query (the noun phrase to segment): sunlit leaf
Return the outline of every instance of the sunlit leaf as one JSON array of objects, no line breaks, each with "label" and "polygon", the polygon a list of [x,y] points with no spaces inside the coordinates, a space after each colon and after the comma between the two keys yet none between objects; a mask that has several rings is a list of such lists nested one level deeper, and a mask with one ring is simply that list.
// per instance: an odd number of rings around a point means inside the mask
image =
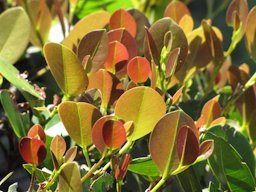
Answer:
[{"label": "sunlit leaf", "polygon": [[[8,64],[14,64],[21,56],[26,48],[29,41],[30,31],[30,22],[28,17],[25,11],[20,7],[16,7],[14,8],[10,8],[8,9],[0,15],[0,57],[7,61]],[[1,74],[3,70],[0,70]],[[2,63],[1,59],[0,63]]]},{"label": "sunlit leaf", "polygon": [[185,4],[183,2],[179,1],[172,1],[167,7],[165,10],[164,15],[164,17],[169,17],[173,19],[176,23],[180,23],[179,22],[183,17],[183,16],[187,15],[191,15],[189,10]]},{"label": "sunlit leaf", "polygon": [[31,31],[30,42],[31,40],[32,44],[38,47],[42,48],[44,43],[48,40],[48,36],[51,26],[52,19],[50,11],[46,3],[46,1],[38,0],[29,0],[27,4],[28,12],[29,12],[31,21],[33,24],[34,29],[32,30]]},{"label": "sunlit leaf", "polygon": [[18,89],[21,91],[23,91],[27,92],[36,97],[40,99],[42,99],[42,96],[36,91],[32,85],[21,76],[18,70],[7,61],[0,56],[0,72],[4,77],[5,78],[11,83]]},{"label": "sunlit leaf", "polygon": [[128,12],[132,15],[136,23],[136,34],[135,38],[137,43],[138,52],[141,57],[143,54],[143,48],[145,33],[144,26],[148,27],[150,26],[149,22],[147,18],[143,13],[136,9],[130,9]]},{"label": "sunlit leaf", "polygon": [[128,62],[127,67],[127,72],[132,81],[134,81],[136,83],[141,83],[145,82],[148,78],[150,74],[150,64],[148,60],[146,58],[137,56]]},{"label": "sunlit leaf", "polygon": [[151,88],[147,87],[137,87],[129,90],[124,93],[118,100],[115,107],[115,115],[122,119],[126,122],[133,121],[134,125],[133,131],[127,138],[128,140],[133,141],[138,139],[144,136],[152,131],[155,125],[161,117],[165,114],[166,108],[163,98],[156,91]]},{"label": "sunlit leaf", "polygon": [[207,46],[208,50],[210,47],[210,51],[214,64],[218,65],[223,63],[225,58],[224,57],[222,45],[220,40],[217,35],[213,29],[207,22],[203,20],[202,23],[202,25],[206,41]]},{"label": "sunlit leaf", "polygon": [[45,143],[41,140],[35,138],[23,137],[20,141],[19,146],[19,150],[22,157],[26,163],[32,164],[35,166],[36,166],[41,163],[45,159],[46,155],[46,147]]},{"label": "sunlit leaf", "polygon": [[102,107],[106,109],[108,106],[113,104],[121,95],[124,91],[123,85],[122,84],[119,79],[117,79],[114,75],[107,71],[103,69],[102,69],[90,76],[89,81],[88,89],[96,88],[100,90],[102,98]]},{"label": "sunlit leaf", "polygon": [[81,178],[79,168],[77,164],[73,162],[72,162],[70,163],[69,163],[63,168],[59,178],[59,191],[72,192],[76,191],[77,192],[81,192],[83,191],[82,188]]},{"label": "sunlit leaf", "polygon": [[194,25],[194,22],[192,16],[188,15],[184,15],[181,19],[178,24],[179,24],[179,25],[183,30],[186,35],[190,33],[193,29]]},{"label": "sunlit leaf", "polygon": [[119,62],[120,63],[124,61],[127,61],[129,57],[129,54],[126,47],[121,43],[117,41],[112,41],[114,42],[110,42],[109,45],[108,49],[109,49],[108,55],[104,65],[107,70],[114,74],[115,74],[116,70],[116,66]]},{"label": "sunlit leaf", "polygon": [[187,39],[183,31],[172,19],[168,18],[164,18],[157,21],[150,27],[149,31],[151,34],[156,44],[157,50],[161,51],[164,46],[164,42],[165,34],[170,31],[172,34],[173,39],[172,42],[171,50],[175,49],[176,48],[180,48],[180,52],[177,63],[177,69],[178,71],[185,62],[188,52],[188,46]]},{"label": "sunlit leaf", "polygon": [[125,28],[134,38],[136,34],[136,23],[134,19],[130,14],[130,13],[123,9],[118,9],[120,10],[115,11],[110,18],[109,23],[109,24],[110,29]]},{"label": "sunlit leaf", "polygon": [[128,52],[129,56],[129,60],[136,56],[137,56],[137,46],[136,42],[134,38],[126,29],[122,28],[117,28],[119,29],[115,29],[108,32],[109,42],[116,41],[118,41],[123,44],[126,48]]},{"label": "sunlit leaf", "polygon": [[173,94],[172,101],[172,105],[176,104],[179,100],[182,94],[183,88],[185,87],[181,87],[179,90],[178,89],[174,95]]},{"label": "sunlit leaf", "polygon": [[97,120],[101,117],[101,114],[97,108],[91,104],[79,102],[78,103],[69,101],[65,102],[64,102],[59,105],[59,113],[61,120],[63,123],[69,135],[79,146],[84,147],[89,146],[92,142],[92,127]]},{"label": "sunlit leaf", "polygon": [[221,107],[218,101],[219,100],[219,96],[216,96],[207,102],[204,106],[201,112],[200,121],[200,125],[198,124],[197,126],[201,127],[202,126],[209,127],[212,122],[221,116]]},{"label": "sunlit leaf", "polygon": [[78,57],[82,62],[84,58],[84,57],[88,55],[90,55],[91,62],[91,68],[87,69],[90,73],[96,72],[98,70],[103,66],[108,54],[108,38],[107,34],[105,30],[95,30],[91,32],[90,32],[83,37],[79,43],[78,48]]},{"label": "sunlit leaf", "polygon": [[86,90],[88,83],[88,78],[81,64],[75,54],[70,50],[66,47],[62,45],[54,43],[47,43],[44,47],[44,52],[47,63],[48,64],[53,75],[59,86],[63,91],[66,94],[71,96],[80,94],[81,93]]},{"label": "sunlit leaf", "polygon": [[33,125],[28,132],[27,135],[29,137],[38,139],[44,142],[45,144],[46,140],[46,136],[44,130],[42,126],[38,124],[34,125]]},{"label": "sunlit leaf", "polygon": [[248,52],[249,51],[251,57],[255,62],[256,60],[256,22],[255,24],[256,16],[256,6],[254,6],[251,10],[248,16],[246,30],[245,34],[246,40],[246,44]]},{"label": "sunlit leaf", "polygon": [[[166,176],[170,174],[178,168],[178,170],[182,162],[190,164],[199,154],[199,150],[198,133],[195,127],[194,122],[189,116],[179,109],[178,111],[168,113],[159,120],[151,134],[149,145],[150,154],[153,160],[156,164],[160,172]],[[189,154],[192,156],[185,156],[185,150],[187,153],[190,149]],[[189,131],[186,129],[190,129]]]},{"label": "sunlit leaf", "polygon": [[65,38],[63,44],[69,48],[69,49],[73,50],[74,46],[76,51],[79,42],[87,33],[93,30],[97,29],[101,29],[105,27],[108,24],[110,16],[108,12],[104,11],[97,11],[99,12],[95,12],[87,16],[82,19],[77,23],[76,24],[69,34],[68,37]]},{"label": "sunlit leaf", "polygon": [[113,150],[118,148],[122,146],[124,143],[126,139],[126,132],[123,124],[121,121],[115,120],[109,116],[105,116],[96,121],[95,123],[92,130],[92,137],[94,145],[102,152],[104,151],[105,147],[107,147]]},{"label": "sunlit leaf", "polygon": [[75,158],[77,154],[77,146],[73,147],[69,149],[68,149],[65,155],[65,162],[67,163],[72,162]]},{"label": "sunlit leaf", "polygon": [[[62,159],[66,150],[66,144],[65,140],[60,136],[58,135],[54,137],[51,142],[50,148],[53,158],[57,160],[58,165],[55,165],[55,163],[54,164],[55,168],[57,168],[61,165],[62,161]],[[54,162],[56,161],[52,161]]]}]

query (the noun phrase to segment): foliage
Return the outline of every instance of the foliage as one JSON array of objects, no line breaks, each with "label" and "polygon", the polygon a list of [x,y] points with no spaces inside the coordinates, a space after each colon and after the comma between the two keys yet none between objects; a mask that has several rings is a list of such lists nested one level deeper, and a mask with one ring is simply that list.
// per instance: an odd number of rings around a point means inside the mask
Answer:
[{"label": "foliage", "polygon": [[[148,1],[144,4],[136,0],[126,2],[121,9],[117,8],[122,1],[104,0],[100,1],[56,0],[47,2],[43,0],[19,0],[5,6],[6,10],[0,15],[0,73],[1,85],[0,100],[2,104],[2,111],[7,118],[1,118],[1,125],[15,135],[15,145],[22,159],[24,169],[31,175],[28,191],[119,191],[172,191],[254,191],[256,186],[255,180],[256,114],[256,95],[255,90],[256,75],[246,63],[236,67],[232,62],[232,53],[244,37],[249,55],[255,63],[256,28],[255,17],[256,6],[250,9],[246,0],[232,0],[227,8],[226,15],[227,25],[232,27],[233,32],[228,50],[222,47],[226,35],[208,19],[203,19],[197,28],[188,4],[177,0],[159,3]],[[36,49],[43,65],[42,69],[33,69],[28,64],[28,56],[34,58],[31,49]],[[12,178],[15,173],[11,172],[1,180],[0,185]],[[165,6],[164,14],[160,19],[157,11],[161,6]],[[8,188],[14,192],[19,184],[15,183]],[[58,38],[52,42],[51,34],[55,32]],[[136,9],[124,9],[133,5]],[[130,189],[133,182],[137,188]],[[28,72],[21,73],[22,69]]]}]

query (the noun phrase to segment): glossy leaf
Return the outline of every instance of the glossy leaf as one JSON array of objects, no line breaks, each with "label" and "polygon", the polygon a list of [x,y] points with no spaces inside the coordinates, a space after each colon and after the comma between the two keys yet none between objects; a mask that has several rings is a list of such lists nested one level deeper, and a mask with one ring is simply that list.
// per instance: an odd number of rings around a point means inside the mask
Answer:
[{"label": "glossy leaf", "polygon": [[19,150],[21,155],[25,162],[33,165],[36,166],[41,163],[45,159],[46,155],[46,148],[45,143],[41,140],[35,138],[23,137],[20,141],[19,146]]},{"label": "glossy leaf", "polygon": [[[151,156],[153,160],[156,164],[160,172],[166,176],[173,172],[179,167],[182,162],[190,164],[199,154],[199,149],[197,149],[196,144],[199,145],[198,138],[198,133],[195,127],[194,122],[189,116],[182,111],[178,110],[180,111],[176,111],[168,113],[159,120],[150,136],[149,148]],[[184,152],[189,150],[190,157],[189,155],[188,159],[184,159]],[[186,145],[190,143],[194,145],[190,145],[192,146]],[[186,142],[190,140],[192,142]],[[181,153],[183,155],[177,155]],[[189,131],[186,129],[190,129]]]},{"label": "glossy leaf", "polygon": [[81,192],[83,191],[82,188],[81,178],[79,168],[77,164],[73,162],[69,163],[63,168],[61,173],[59,177],[59,191],[72,192],[76,191],[77,192]]},{"label": "glossy leaf", "polygon": [[82,63],[85,56],[90,55],[91,62],[91,68],[85,70],[91,73],[93,73],[102,68],[107,57],[108,53],[108,38],[107,34],[105,30],[95,30],[90,32],[83,37],[79,43],[78,48],[78,57]]},{"label": "glossy leaf", "polygon": [[180,53],[180,49],[178,48],[176,48],[170,52],[168,58],[167,57],[166,68],[166,78],[172,77],[172,76],[175,72],[176,70],[178,57]]},{"label": "glossy leaf", "polygon": [[[170,31],[171,31],[173,37],[171,49],[172,50],[176,48],[180,48],[180,52],[177,63],[177,72],[185,62],[188,52],[188,46],[187,39],[183,31],[172,19],[168,18],[164,18],[157,21],[150,27],[149,31],[151,34],[156,44],[157,50],[161,51],[164,46],[164,42],[165,34]],[[147,50],[144,51],[148,52]]]},{"label": "glossy leaf", "polygon": [[134,38],[127,30],[123,28],[118,28],[120,29],[115,29],[108,32],[109,42],[116,41],[118,41],[123,44],[126,48],[128,52],[129,56],[129,60],[136,56],[137,56],[137,46],[136,42]]},{"label": "glossy leaf", "polygon": [[74,47],[76,51],[79,42],[85,35],[93,30],[97,29],[101,29],[105,27],[108,24],[110,17],[109,13],[105,11],[97,11],[99,12],[95,12],[87,16],[82,19],[77,23],[76,24],[67,37],[64,39],[63,44],[69,48],[69,49],[73,50]]},{"label": "glossy leaf", "polygon": [[[57,170],[60,165],[61,165],[64,154],[66,150],[66,144],[65,140],[60,136],[58,135],[54,137],[51,142],[50,149],[54,160],[58,161],[57,162],[53,161],[54,163],[55,168],[57,168]],[[58,164],[55,164],[56,163]]]},{"label": "glossy leaf", "polygon": [[255,61],[256,61],[256,30],[256,26],[255,22],[256,18],[256,6],[254,6],[251,10],[248,16],[246,30],[245,34],[246,40],[246,45],[247,49],[250,54],[251,58]]},{"label": "glossy leaf", "polygon": [[183,17],[183,16],[187,15],[191,15],[189,10],[185,4],[183,2],[179,1],[172,1],[167,7],[165,10],[164,15],[164,17],[169,17],[173,19],[176,23],[179,23],[180,21]]},{"label": "glossy leaf", "polygon": [[65,155],[65,162],[67,163],[72,162],[75,158],[77,154],[77,146],[76,146],[74,147],[73,147],[68,150],[67,151]]},{"label": "glossy leaf", "polygon": [[83,92],[87,89],[88,82],[88,78],[81,64],[75,54],[70,50],[66,47],[62,45],[54,43],[47,43],[44,47],[44,52],[47,63],[48,64],[53,75],[59,86],[63,91],[64,93],[68,95],[73,96],[77,95]]},{"label": "glossy leaf", "polygon": [[136,34],[136,23],[134,19],[130,14],[130,13],[123,9],[118,9],[120,10],[115,11],[110,18],[109,23],[109,24],[110,29],[125,28],[134,38]]},{"label": "glossy leaf", "polygon": [[207,130],[212,133],[228,142],[239,154],[241,156],[243,161],[247,164],[252,174],[255,175],[255,164],[254,155],[251,147],[249,141],[248,143],[248,139],[234,128],[229,126],[214,126]]},{"label": "glossy leaf", "polygon": [[44,130],[42,126],[38,124],[34,125],[33,125],[28,132],[27,135],[29,137],[38,139],[44,142],[45,144],[46,140],[46,136]]},{"label": "glossy leaf", "polygon": [[164,101],[157,91],[147,87],[137,87],[129,90],[124,93],[118,100],[115,107],[115,115],[122,119],[126,122],[133,121],[134,125],[133,132],[126,138],[131,141],[134,141],[144,136],[152,131],[155,125],[158,121],[165,113],[166,109]]},{"label": "glossy leaf", "polygon": [[59,106],[59,113],[61,120],[63,123],[69,135],[79,146],[84,147],[89,146],[92,142],[92,127],[97,120],[101,117],[101,113],[99,111],[96,107],[92,105],[87,103],[66,101],[66,102],[61,103]]},{"label": "glossy leaf", "polygon": [[194,26],[194,22],[192,16],[188,15],[184,15],[181,19],[178,24],[179,24],[179,25],[183,30],[186,35],[190,33],[191,32],[192,32]]},{"label": "glossy leaf", "polygon": [[127,69],[128,74],[132,81],[134,81],[136,83],[141,83],[145,82],[148,78],[150,74],[150,64],[148,60],[146,58],[137,56],[128,62]]},{"label": "glossy leaf", "polygon": [[242,162],[241,158],[235,149],[227,142],[221,138],[211,133],[206,133],[202,139],[213,139],[215,144],[214,150],[212,156],[207,160],[215,176],[221,184],[223,189],[233,191],[253,191],[255,187],[255,182],[253,176],[248,167],[244,162]]},{"label": "glossy leaf", "polygon": [[126,47],[121,43],[117,41],[114,41],[109,43],[109,50],[107,58],[104,65],[107,70],[114,74],[115,74],[116,70],[116,68],[115,68],[118,63],[128,60],[129,56],[129,54]]},{"label": "glossy leaf", "polygon": [[26,136],[27,132],[27,126],[26,128],[24,123],[23,123],[21,115],[18,110],[16,106],[13,102],[7,90],[2,90],[0,93],[0,97],[2,106],[7,116],[13,130],[16,136],[19,138]]},{"label": "glossy leaf", "polygon": [[152,177],[156,177],[160,175],[159,171],[157,167],[152,159],[148,157],[140,157],[142,158],[137,158],[132,160],[129,165],[128,170],[134,173],[135,173],[146,176]]},{"label": "glossy leaf", "polygon": [[88,89],[96,88],[100,90],[102,98],[102,107],[106,109],[109,105],[111,105],[121,96],[124,91],[123,85],[122,84],[119,79],[117,79],[114,75],[107,71],[103,69],[102,69],[90,76],[89,81]]},{"label": "glossy leaf", "polygon": [[42,48],[44,43],[47,42],[49,31],[50,33],[52,19],[50,11],[45,1],[39,0],[29,0],[27,4],[27,8],[30,15],[30,18],[32,21],[34,29],[32,30],[31,31],[30,42],[31,40],[32,44],[38,47]]},{"label": "glossy leaf", "polygon": [[175,94],[173,95],[172,100],[172,105],[176,104],[179,100],[182,94],[183,90],[184,87],[181,87],[181,88],[177,90]]},{"label": "glossy leaf", "polygon": [[143,54],[143,48],[145,33],[144,26],[148,27],[150,26],[149,22],[147,18],[143,13],[136,9],[129,9],[128,11],[133,17],[136,23],[136,34],[135,38],[137,43],[138,52],[141,57]]},{"label": "glossy leaf", "polygon": [[0,56],[0,72],[4,77],[5,78],[11,83],[18,89],[21,91],[24,91],[40,99],[42,99],[42,96],[35,90],[33,86],[28,83],[20,74],[18,70],[7,61]]},{"label": "glossy leaf", "polygon": [[[25,50],[29,41],[30,29],[30,22],[28,17],[26,13],[23,8],[19,7],[14,7],[16,8],[11,8],[2,13],[0,16],[0,57],[7,61],[8,64],[14,64],[21,56]],[[1,74],[3,70],[0,70]],[[2,63],[1,59],[0,63]]]}]

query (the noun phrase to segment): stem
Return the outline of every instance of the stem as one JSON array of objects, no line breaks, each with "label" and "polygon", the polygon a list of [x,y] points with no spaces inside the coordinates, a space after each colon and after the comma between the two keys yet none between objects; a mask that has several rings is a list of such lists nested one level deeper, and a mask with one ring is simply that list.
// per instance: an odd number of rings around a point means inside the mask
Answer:
[{"label": "stem", "polygon": [[35,175],[35,170],[33,170],[31,177],[30,186],[29,184],[28,192],[32,192],[34,187]]},{"label": "stem", "polygon": [[81,183],[84,183],[97,169],[103,164],[104,160],[105,157],[107,153],[107,149],[105,149],[100,160],[92,166],[92,167],[81,179]]},{"label": "stem", "polygon": [[166,179],[167,178],[161,178],[161,179],[153,188],[150,192],[155,192],[165,183]]},{"label": "stem", "polygon": [[116,190],[117,192],[121,192],[122,184],[123,183],[121,179],[120,182],[119,180],[116,184]]},{"label": "stem", "polygon": [[134,143],[135,142],[131,141],[128,140],[126,144],[119,150],[118,155],[120,155],[124,153],[130,149],[130,148]]},{"label": "stem", "polygon": [[84,146],[83,148],[82,146],[83,153],[88,167],[91,168],[91,164],[89,156],[88,151],[86,146]]},{"label": "stem", "polygon": [[54,183],[57,178],[60,174],[62,170],[66,165],[66,163],[63,163],[58,170],[55,169],[52,174],[52,177],[46,185],[44,186],[43,191],[47,191]]}]

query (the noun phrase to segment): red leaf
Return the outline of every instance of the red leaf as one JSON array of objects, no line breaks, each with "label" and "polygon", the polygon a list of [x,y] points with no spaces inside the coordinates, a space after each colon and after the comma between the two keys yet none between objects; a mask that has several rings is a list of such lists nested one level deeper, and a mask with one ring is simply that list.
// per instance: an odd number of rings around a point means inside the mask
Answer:
[{"label": "red leaf", "polygon": [[44,142],[44,144],[46,140],[46,136],[44,130],[41,125],[37,124],[33,126],[32,126],[29,131],[27,135],[29,137],[38,139]]},{"label": "red leaf", "polygon": [[128,74],[132,81],[134,81],[136,83],[141,83],[145,82],[148,78],[150,74],[150,64],[146,58],[138,56],[129,61],[129,62],[127,66],[127,70]]},{"label": "red leaf", "polygon": [[107,58],[105,62],[105,68],[109,71],[113,73],[115,73],[115,65],[123,61],[124,61],[128,60],[129,56],[128,52],[125,46],[119,42],[118,41],[114,41],[109,43],[109,50]]},{"label": "red leaf", "polygon": [[110,19],[109,24],[110,29],[125,28],[134,38],[136,35],[136,23],[134,19],[131,15],[130,13],[123,9],[118,9],[120,10],[115,11],[112,15]]},{"label": "red leaf", "polygon": [[198,139],[192,130],[192,129],[187,126],[186,126],[184,127],[183,127],[179,130],[177,138],[177,150],[178,156],[181,161],[182,165],[189,165],[193,163],[195,161],[199,154],[199,143]]},{"label": "red leaf", "polygon": [[123,180],[128,170],[128,167],[131,160],[131,155],[129,154],[125,154],[124,156],[123,154],[121,161],[120,161],[118,166],[116,167],[115,174],[115,179],[118,181]]},{"label": "red leaf", "polygon": [[102,132],[104,141],[107,146],[111,149],[113,150],[118,148],[122,146],[126,140],[126,132],[123,123],[119,121],[111,120],[109,120],[104,123]]},{"label": "red leaf", "polygon": [[62,163],[62,159],[64,154],[66,150],[66,144],[65,140],[60,136],[58,135],[54,137],[51,143],[50,150],[51,148],[52,155],[54,155],[56,160],[57,160],[58,165],[60,165]]},{"label": "red leaf", "polygon": [[109,43],[110,42],[115,41],[119,41],[121,43],[126,47],[129,54],[129,60],[136,56],[137,56],[137,46],[136,42],[134,38],[127,30],[123,28],[119,28],[119,29],[112,30],[108,32]]},{"label": "red leaf", "polygon": [[71,148],[66,152],[65,157],[65,161],[66,163],[71,162],[75,159],[77,152],[77,147],[76,146]]},{"label": "red leaf", "polygon": [[44,160],[46,156],[47,150],[46,152],[46,147],[43,141],[35,138],[33,138],[25,137],[21,139],[19,145],[19,150],[22,157],[26,163],[32,164],[35,166],[36,166]]},{"label": "red leaf", "polygon": [[173,19],[176,23],[180,23],[179,22],[182,18],[183,16],[187,15],[191,15],[189,10],[185,4],[183,2],[179,1],[172,1],[167,7],[164,13],[164,17],[169,17]]},{"label": "red leaf", "polygon": [[204,142],[200,144],[200,150],[199,154],[201,155],[205,155],[204,156],[206,160],[212,153],[214,149],[214,140],[208,140],[204,141]]}]

